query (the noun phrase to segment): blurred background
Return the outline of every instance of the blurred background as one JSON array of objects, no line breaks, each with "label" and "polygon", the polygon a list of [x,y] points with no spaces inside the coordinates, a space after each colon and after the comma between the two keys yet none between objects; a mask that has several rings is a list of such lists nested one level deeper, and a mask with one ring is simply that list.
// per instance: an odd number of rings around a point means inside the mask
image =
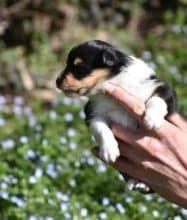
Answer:
[{"label": "blurred background", "polygon": [[143,59],[158,73],[161,78],[174,87],[178,97],[179,111],[187,115],[187,60],[187,0],[114,0],[32,0],[0,0],[0,165],[0,220],[61,220],[65,219],[76,220],[95,220],[99,219],[118,220],[126,219],[133,220],[150,220],[155,219],[180,220],[187,219],[187,210],[170,203],[155,194],[145,195],[135,192],[129,192],[125,190],[125,183],[119,173],[96,159],[90,152],[91,148],[94,144],[83,121],[84,117],[83,109],[84,101],[65,97],[55,92],[55,78],[64,66],[66,55],[73,46],[81,42],[92,39],[100,39],[110,42],[128,54],[133,54]]}]

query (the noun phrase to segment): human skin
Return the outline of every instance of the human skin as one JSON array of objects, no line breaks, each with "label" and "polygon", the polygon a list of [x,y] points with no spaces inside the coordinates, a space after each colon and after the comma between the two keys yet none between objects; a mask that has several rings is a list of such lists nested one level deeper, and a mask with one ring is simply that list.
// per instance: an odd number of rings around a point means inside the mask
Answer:
[{"label": "human skin", "polygon": [[[142,126],[139,130],[134,131],[120,127],[118,124],[112,124],[111,127],[114,134],[118,140],[120,151],[120,156],[115,163],[110,165],[116,169],[146,183],[156,192],[167,199],[169,201],[177,204],[182,207],[187,208],[187,120],[178,113],[173,113],[164,121],[163,125],[159,128],[151,131]],[[113,97],[139,121],[141,125],[143,125],[143,120],[145,105],[143,101],[135,97],[117,86],[108,83],[103,87],[103,92]],[[97,147],[93,149],[93,153],[98,157],[98,149]]]}]

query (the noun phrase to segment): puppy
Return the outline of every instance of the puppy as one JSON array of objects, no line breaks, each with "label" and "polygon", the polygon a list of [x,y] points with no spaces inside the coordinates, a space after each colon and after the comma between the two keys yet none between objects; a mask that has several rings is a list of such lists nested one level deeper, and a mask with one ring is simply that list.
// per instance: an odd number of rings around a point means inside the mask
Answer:
[{"label": "puppy", "polygon": [[[90,98],[85,108],[86,121],[94,137],[100,148],[99,150],[99,154],[102,159],[108,163],[113,163],[120,155],[118,144],[109,126],[110,122],[114,122],[119,124],[124,127],[131,129],[137,129],[139,125],[136,119],[126,111],[124,107],[120,106],[118,102],[112,98],[102,93],[102,87],[105,82],[109,82],[117,85],[143,100],[146,104],[146,108],[144,118],[144,124],[149,129],[157,129],[162,125],[164,118],[176,110],[176,100],[175,95],[171,88],[163,82],[159,80],[153,70],[141,60],[133,56],[129,56],[123,53],[108,43],[98,40],[93,40],[81,44],[73,48],[70,52],[67,59],[67,64],[64,70],[61,72],[56,81],[57,88],[63,91],[68,96],[86,96]],[[126,186],[131,190],[134,189],[144,192],[149,192],[150,188],[145,184],[137,180],[129,179]]]}]

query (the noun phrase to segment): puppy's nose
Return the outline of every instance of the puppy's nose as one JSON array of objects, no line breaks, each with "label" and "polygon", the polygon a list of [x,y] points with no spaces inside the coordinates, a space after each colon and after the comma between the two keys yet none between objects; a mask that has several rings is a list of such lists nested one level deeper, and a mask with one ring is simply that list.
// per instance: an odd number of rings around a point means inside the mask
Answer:
[{"label": "puppy's nose", "polygon": [[61,89],[62,81],[61,77],[57,77],[56,82],[56,87],[60,89]]}]

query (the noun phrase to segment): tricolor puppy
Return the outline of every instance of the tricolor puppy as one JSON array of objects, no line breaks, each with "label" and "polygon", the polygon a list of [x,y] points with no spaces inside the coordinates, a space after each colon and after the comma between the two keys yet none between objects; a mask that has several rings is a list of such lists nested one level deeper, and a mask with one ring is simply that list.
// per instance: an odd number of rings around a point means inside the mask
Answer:
[{"label": "tricolor puppy", "polygon": [[[124,127],[132,129],[137,129],[138,123],[136,119],[132,116],[114,99],[102,93],[102,87],[105,82],[110,82],[119,86],[145,101],[146,107],[144,118],[144,124],[149,129],[155,129],[161,126],[166,116],[176,110],[176,102],[174,93],[169,86],[164,83],[157,78],[155,72],[141,60],[133,56],[129,56],[121,52],[111,45],[105,42],[97,40],[93,40],[81,44],[73,48],[70,52],[67,59],[67,64],[65,68],[58,77],[56,81],[57,87],[63,91],[67,96],[85,96],[89,97],[89,101],[85,107],[86,121],[89,126],[94,137],[100,148],[100,157],[107,162],[114,162],[120,155],[118,144],[109,126],[110,122],[115,122]],[[143,183],[131,180],[127,183],[130,189],[135,189],[147,192],[150,189]]]}]

